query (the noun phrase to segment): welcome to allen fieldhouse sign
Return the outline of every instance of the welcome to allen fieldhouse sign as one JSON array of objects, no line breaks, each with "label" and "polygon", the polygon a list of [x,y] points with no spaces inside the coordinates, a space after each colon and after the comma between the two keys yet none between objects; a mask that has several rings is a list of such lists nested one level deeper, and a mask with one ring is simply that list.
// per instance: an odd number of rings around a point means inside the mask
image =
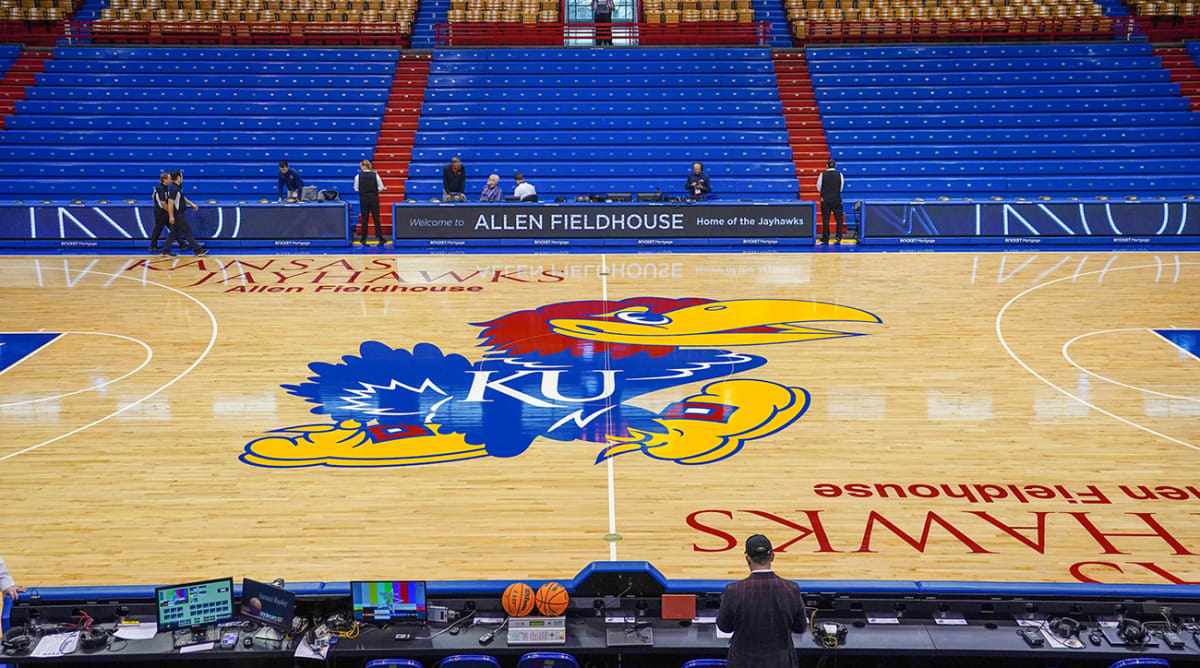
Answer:
[{"label": "welcome to allen fieldhouse sign", "polygon": [[813,238],[814,204],[797,201],[772,204],[487,204],[394,205],[394,239],[528,239],[559,238],[566,239],[609,238]]}]

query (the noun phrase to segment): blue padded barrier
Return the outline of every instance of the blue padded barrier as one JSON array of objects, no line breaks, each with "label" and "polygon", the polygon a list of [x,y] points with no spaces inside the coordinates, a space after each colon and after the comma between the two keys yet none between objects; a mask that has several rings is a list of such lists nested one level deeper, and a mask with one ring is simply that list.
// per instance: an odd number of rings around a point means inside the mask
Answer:
[{"label": "blue padded barrier", "polygon": [[439,668],[502,668],[498,660],[490,656],[484,655],[454,655],[447,657],[437,664]]},{"label": "blue padded barrier", "polygon": [[382,102],[387,100],[389,90],[384,88],[355,90],[334,88],[280,89],[245,88],[203,88],[185,87],[165,89],[161,88],[85,87],[64,86],[60,87],[37,87],[27,88],[27,99],[120,100],[176,100],[183,99],[199,101],[214,100],[235,100],[259,102],[286,100],[294,100],[302,102],[339,101],[361,102],[366,101]]},{"label": "blue padded barrier", "polygon": [[947,99],[1022,98],[1038,99],[1096,97],[1135,97],[1178,96],[1180,91],[1178,83],[1163,82],[1159,83],[1128,83],[1043,86],[1033,85],[910,87],[848,88],[819,88],[814,91],[817,101],[906,99],[913,100]]},{"label": "blue padded barrier", "polygon": [[420,120],[419,126],[421,131],[443,131],[468,130],[483,124],[493,131],[565,130],[572,131],[605,130],[625,130],[632,131],[697,129],[710,130],[745,129],[760,130],[785,128],[785,120],[782,115],[770,116],[735,115],[731,116],[697,114],[682,116],[670,116],[664,115],[631,117],[609,116],[591,117],[557,116],[503,116],[490,118],[482,122],[476,117],[425,117]]},{"label": "blue padded barrier", "polygon": [[929,72],[962,71],[972,72],[1017,70],[1032,71],[1038,70],[1153,69],[1161,66],[1161,59],[1154,56],[1127,56],[1080,58],[1059,57],[1043,58],[946,58],[942,59],[926,58],[873,60],[866,59],[815,61],[808,66],[812,74],[840,73],[901,72]]},{"label": "blue padded barrier", "polygon": [[925,74],[921,73],[858,74],[854,73],[821,74],[812,76],[813,85],[817,87],[942,86],[988,86],[1018,84],[1023,85],[1109,83],[1157,83],[1170,81],[1170,72],[1161,68],[1108,71],[1049,71],[1027,72],[989,72],[983,73],[965,72]]},{"label": "blue padded barrier", "polygon": [[[778,100],[778,90],[773,87],[747,88],[717,88],[697,87],[665,88],[637,89],[579,88],[493,89],[487,88],[425,89],[425,102],[448,102],[478,100],[484,101],[499,100],[509,101],[524,100],[569,99],[592,100],[667,101],[672,100],[708,101],[723,100],[727,101]],[[1162,84],[1173,86],[1178,89],[1177,84]]]},{"label": "blue padded barrier", "polygon": [[309,61],[379,61],[393,63],[399,58],[399,50],[375,49],[257,48],[190,48],[130,47],[70,47],[60,46],[55,49],[55,60],[76,59],[101,60],[145,59],[165,62],[166,61],[218,58],[222,59],[245,60]]},{"label": "blue padded barrier", "polygon": [[1055,57],[1131,56],[1152,54],[1152,45],[1145,43],[1119,42],[1071,44],[1060,43],[1052,44],[1017,44],[934,46],[846,47],[809,47],[806,51],[806,60],[811,61],[838,59],[866,60],[885,59],[986,58]]},{"label": "blue padded barrier", "polygon": [[[337,76],[325,75],[225,75],[199,74],[176,77],[163,77],[158,85],[165,87],[242,87],[268,88],[349,87],[390,89],[392,76],[358,75]],[[145,75],[124,74],[65,73],[45,72],[36,75],[37,86],[53,86],[144,87],[148,84]]]},{"label": "blue padded barrier", "polygon": [[723,668],[727,665],[727,661],[723,659],[698,659],[685,662],[680,668]]},{"label": "blue padded barrier", "polygon": [[831,130],[838,129],[845,130],[879,128],[977,128],[982,129],[1001,128],[1078,127],[1088,128],[1129,126],[1134,127],[1144,127],[1157,125],[1195,125],[1200,123],[1200,112],[1182,111],[1160,111],[1154,112],[1093,113],[1048,113],[959,115],[955,114],[926,115],[912,114],[890,115],[856,115],[830,116],[823,120],[824,127]]},{"label": "blue padded barrier", "polygon": [[422,664],[413,659],[376,659],[368,662],[363,668],[423,668]]},{"label": "blue padded barrier", "polygon": [[[386,103],[342,102],[315,103],[296,101],[272,102],[190,102],[187,107],[187,114],[201,116],[282,116],[286,115],[311,117],[326,116],[357,116],[381,118],[386,111]],[[20,100],[16,103],[16,112],[23,114],[103,115],[143,115],[154,114],[162,110],[162,103],[150,101],[84,101]]]},{"label": "blue padded barrier", "polygon": [[916,142],[945,143],[973,142],[977,143],[1006,142],[1066,142],[1073,143],[1117,141],[1122,142],[1151,141],[1164,141],[1171,142],[1200,140],[1200,127],[1169,127],[1102,129],[1088,129],[1074,128],[1043,130],[994,129],[990,130],[907,130],[885,131],[831,131],[826,133],[829,145],[898,143],[909,144]]},{"label": "blue padded barrier", "polygon": [[[1004,100],[903,101],[872,101],[870,112],[880,114],[933,113],[946,114],[1008,113],[1017,112],[1045,112],[1047,108],[1046,100]],[[1189,100],[1181,97],[1138,98],[1129,97],[1125,98],[1099,98],[1057,99],[1052,103],[1058,112],[1112,112],[1135,111],[1184,111],[1189,109]],[[865,112],[861,102],[820,102],[818,105],[822,116],[855,115]]]},{"label": "blue padded barrier", "polygon": [[579,664],[575,658],[568,654],[557,652],[532,652],[521,656],[517,663],[516,668],[579,668]]},{"label": "blue padded barrier", "polygon": [[[250,131],[226,132],[202,131],[178,132],[174,130],[155,131],[155,140],[164,145],[254,145],[278,147],[282,145],[339,145],[373,147],[378,134],[371,132],[334,132],[320,133],[308,131],[298,132]],[[0,133],[0,145],[9,143],[80,144],[140,144],[145,142],[146,133],[142,131],[126,130],[94,130],[60,131],[32,130],[24,131],[12,130]],[[13,116],[9,120],[21,117]]]},{"label": "blue padded barrier", "polygon": [[[523,145],[501,146],[470,146],[470,168],[473,172],[478,162],[503,160],[528,164],[532,162],[578,160],[582,161],[667,160],[675,161],[676,170],[685,169],[697,156],[698,148],[688,145],[643,144],[630,146],[555,146]],[[732,145],[712,145],[704,147],[706,165],[726,160],[751,159],[770,161],[792,161],[792,152],[790,146],[775,144],[736,144]],[[464,147],[418,146],[413,149],[412,160],[416,162],[436,162],[443,165],[453,157],[462,155]],[[0,160],[5,155],[0,150]]]},{"label": "blue padded barrier", "polygon": [[[126,61],[48,60],[44,71],[57,73],[176,74],[188,77],[198,74],[214,74],[218,73],[275,75],[282,74],[317,74],[327,70],[327,64],[318,61],[306,62],[293,62],[241,61],[225,60],[203,61],[191,59],[185,61],[172,62],[146,61]],[[371,62],[363,63],[348,62],[337,65],[338,74],[371,75],[383,75],[392,76],[395,72],[395,62]]]}]

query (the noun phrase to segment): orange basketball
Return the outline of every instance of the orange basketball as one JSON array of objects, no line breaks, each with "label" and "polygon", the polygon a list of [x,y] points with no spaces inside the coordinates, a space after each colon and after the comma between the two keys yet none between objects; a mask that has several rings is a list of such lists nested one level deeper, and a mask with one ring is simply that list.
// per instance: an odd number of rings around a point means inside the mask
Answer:
[{"label": "orange basketball", "polygon": [[543,616],[559,616],[565,613],[569,600],[569,595],[562,585],[556,582],[548,582],[539,588],[534,599],[536,606]]},{"label": "orange basketball", "polygon": [[530,614],[534,607],[534,592],[529,586],[523,583],[513,583],[504,590],[502,597],[502,606],[506,613],[513,617],[522,617]]}]

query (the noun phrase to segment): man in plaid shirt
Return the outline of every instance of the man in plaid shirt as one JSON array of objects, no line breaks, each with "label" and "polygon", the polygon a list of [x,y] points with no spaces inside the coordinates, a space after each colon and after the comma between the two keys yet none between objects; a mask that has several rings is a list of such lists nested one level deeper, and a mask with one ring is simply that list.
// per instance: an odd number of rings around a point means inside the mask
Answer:
[{"label": "man in plaid shirt", "polygon": [[770,542],[765,536],[756,534],[746,540],[746,560],[751,572],[747,578],[730,584],[724,589],[717,621],[718,628],[727,633],[733,633],[728,654],[728,668],[796,668],[800,665],[791,634],[804,632],[807,625],[807,613],[798,584],[775,575],[772,568],[774,553]]}]

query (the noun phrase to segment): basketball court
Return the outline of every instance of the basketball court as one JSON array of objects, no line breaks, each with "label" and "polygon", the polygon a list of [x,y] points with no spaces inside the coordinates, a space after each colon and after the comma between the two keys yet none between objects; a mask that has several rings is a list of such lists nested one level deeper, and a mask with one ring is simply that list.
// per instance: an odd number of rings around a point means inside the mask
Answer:
[{"label": "basketball court", "polygon": [[421,577],[430,580],[565,577],[595,560],[648,560],[670,578],[727,578],[744,572],[741,541],[764,532],[781,548],[776,567],[791,577],[810,579],[1167,582],[1200,581],[1200,253],[827,253],[808,254],[543,255],[98,257],[0,257],[0,474],[10,507],[0,518],[8,567],[27,586],[157,583],[223,576],[309,580]]}]

